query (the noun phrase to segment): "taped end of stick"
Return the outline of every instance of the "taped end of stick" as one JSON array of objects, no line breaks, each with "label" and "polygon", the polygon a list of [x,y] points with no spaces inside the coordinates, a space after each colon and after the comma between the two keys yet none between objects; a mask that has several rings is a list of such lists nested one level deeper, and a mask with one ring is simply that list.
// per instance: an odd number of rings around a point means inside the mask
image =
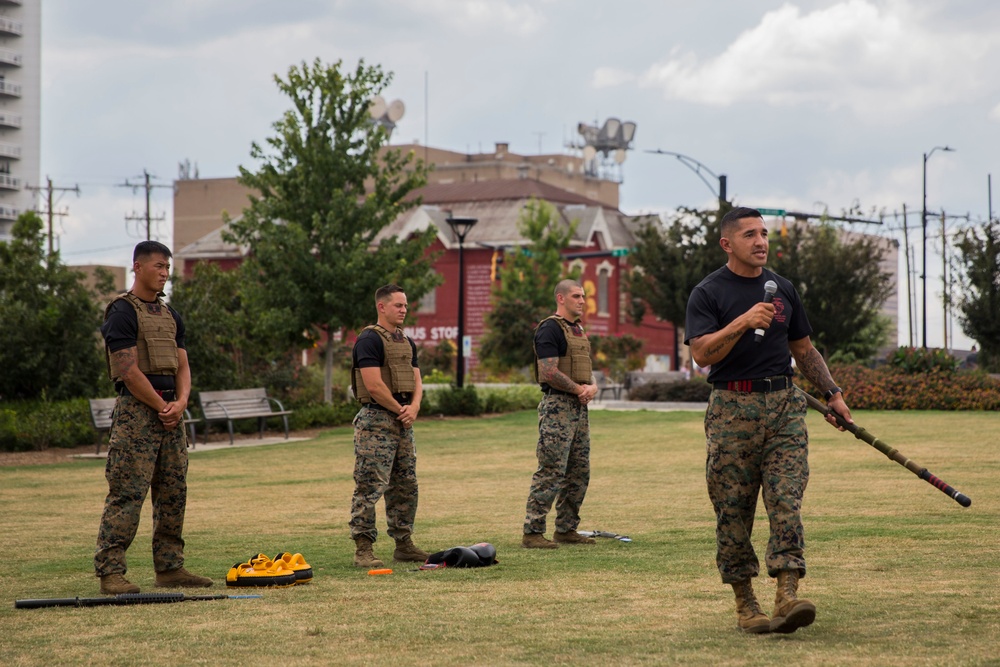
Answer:
[{"label": "taped end of stick", "polygon": [[956,492],[954,498],[961,506],[965,507],[969,507],[972,503],[971,498],[961,493]]},{"label": "taped end of stick", "polygon": [[368,571],[368,575],[372,576],[385,575],[392,574],[393,570],[386,568],[380,569],[372,569]]}]

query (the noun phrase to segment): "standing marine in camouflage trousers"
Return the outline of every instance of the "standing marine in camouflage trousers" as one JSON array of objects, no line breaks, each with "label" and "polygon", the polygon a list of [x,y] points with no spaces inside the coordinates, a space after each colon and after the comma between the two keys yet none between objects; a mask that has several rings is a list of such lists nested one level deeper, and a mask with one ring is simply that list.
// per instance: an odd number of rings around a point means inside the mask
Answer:
[{"label": "standing marine in camouflage trousers", "polygon": [[802,498],[808,480],[807,435],[803,418],[807,407],[803,396],[795,388],[772,392],[744,393],[722,390],[713,392],[705,420],[708,447],[706,469],[709,495],[717,516],[717,565],[724,583],[733,584],[759,575],[759,563],[750,540],[759,492],[763,494],[770,525],[770,535],[765,558],[768,576],[775,577],[783,570],[799,570],[805,576],[804,535],[800,513]]},{"label": "standing marine in camouflage trousers", "polygon": [[186,503],[187,443],[183,422],[191,387],[183,318],[160,298],[170,272],[170,249],[156,241],[143,241],[136,246],[132,257],[135,279],[131,289],[108,303],[101,331],[105,340],[109,374],[118,396],[113,414],[105,476],[109,485],[93,560],[102,593],[115,595],[141,592],[139,587],[125,579],[127,568],[125,555],[136,534],[146,493],[152,492],[153,528],[152,545],[156,587],[211,587],[211,579],[190,573],[184,567],[184,542],[182,535]]},{"label": "standing marine in camouflage trousers", "polygon": [[[793,386],[792,357],[804,376],[823,391],[831,410],[851,422],[850,412],[822,357],[809,340],[812,330],[799,295],[790,281],[765,268],[769,249],[768,231],[758,210],[741,207],[731,210],[722,218],[720,245],[727,255],[727,263],[698,283],[688,299],[685,328],[694,361],[701,367],[712,366],[708,378],[713,387],[705,420],[707,446],[706,481],[717,520],[717,566],[723,582],[732,585],[736,601],[737,628],[747,633],[789,633],[813,623],[817,609],[811,601],[797,597],[799,580],[806,574],[801,506],[808,479],[808,437],[805,423],[806,401]],[[769,520],[770,535],[766,553],[767,573],[778,580],[774,609],[771,619],[762,611],[750,583],[760,570],[751,540],[758,494],[762,495]],[[827,422],[841,429],[832,413]]]},{"label": "standing marine in camouflage trousers", "polygon": [[552,394],[543,396],[538,408],[539,420],[539,438],[536,449],[538,468],[533,476],[526,510],[525,533],[541,534],[545,532],[547,514],[556,501],[556,534],[565,535],[576,531],[580,521],[580,508],[584,500],[590,479],[590,440],[587,408],[575,397]]},{"label": "standing marine in camouflage trousers", "polygon": [[[556,314],[542,321],[536,329],[533,340],[536,375],[544,395],[538,407],[539,423],[539,437],[536,449],[538,467],[532,478],[523,529],[522,546],[526,548],[558,548],[557,542],[585,544],[593,544],[596,540],[577,534],[581,507],[589,484],[590,472],[590,448],[588,404],[598,392],[592,372],[589,341],[579,321],[586,303],[584,291],[577,281],[563,279],[555,288]],[[554,501],[556,506],[556,523],[553,542],[545,538],[546,518]]]},{"label": "standing marine in camouflage trousers", "polygon": [[355,458],[354,478],[356,487],[352,502],[350,523],[353,540],[363,537],[374,543],[377,537],[375,505],[384,494],[386,504],[386,519],[389,536],[397,541],[408,540],[412,533],[417,509],[418,489],[416,474],[416,455],[412,427],[403,427],[393,415],[383,410],[363,408],[354,419],[355,434],[354,438]]},{"label": "standing marine in camouflage trousers", "polygon": [[118,399],[112,418],[115,428],[110,436],[106,472],[109,489],[97,542],[98,546],[94,559],[96,573],[100,577],[127,571],[125,554],[136,534],[143,504],[150,487],[154,489],[154,532],[152,538],[152,551],[155,572],[164,572],[180,568],[184,562],[182,533],[186,503],[188,458],[186,433],[182,427],[167,432],[160,424],[153,410],[132,396],[124,396]]},{"label": "standing marine in camouflage trousers", "polygon": [[422,396],[422,385],[415,343],[402,332],[408,306],[406,296],[400,287],[390,284],[375,290],[375,303],[378,316],[377,324],[366,327],[359,333],[352,352],[352,390],[362,406],[354,421],[355,437],[354,491],[349,526],[356,547],[354,562],[355,567],[377,568],[385,564],[374,555],[373,546],[377,538],[375,505],[384,494],[388,532],[397,544],[392,558],[399,561],[424,562],[429,555],[413,543],[412,539],[418,496],[413,425],[419,412]]}]

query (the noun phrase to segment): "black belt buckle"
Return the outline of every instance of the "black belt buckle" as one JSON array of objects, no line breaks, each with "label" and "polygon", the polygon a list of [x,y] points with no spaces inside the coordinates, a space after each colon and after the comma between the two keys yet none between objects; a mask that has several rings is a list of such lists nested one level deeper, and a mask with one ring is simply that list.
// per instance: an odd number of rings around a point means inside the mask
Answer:
[{"label": "black belt buckle", "polygon": [[763,386],[763,392],[772,392],[772,378],[768,377],[770,378],[765,378],[759,381]]},{"label": "black belt buckle", "polygon": [[175,390],[163,390],[162,392],[158,392],[163,399],[167,402],[172,402],[176,400],[176,394]]}]

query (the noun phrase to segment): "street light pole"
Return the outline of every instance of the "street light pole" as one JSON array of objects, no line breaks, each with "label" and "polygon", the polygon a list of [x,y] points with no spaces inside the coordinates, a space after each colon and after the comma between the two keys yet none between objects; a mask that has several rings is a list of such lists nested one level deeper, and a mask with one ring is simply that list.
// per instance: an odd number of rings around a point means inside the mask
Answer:
[{"label": "street light pole", "polygon": [[471,228],[478,222],[478,218],[449,216],[446,220],[458,241],[459,254],[458,281],[457,365],[456,370],[456,388],[463,388],[465,367],[464,352],[464,266],[463,250],[464,241]]},{"label": "street light pole", "polygon": [[940,150],[947,152],[952,152],[956,150],[948,146],[935,146],[931,151],[923,154],[923,185],[922,226],[922,337],[922,347],[927,350],[927,244],[927,161],[935,151]]}]

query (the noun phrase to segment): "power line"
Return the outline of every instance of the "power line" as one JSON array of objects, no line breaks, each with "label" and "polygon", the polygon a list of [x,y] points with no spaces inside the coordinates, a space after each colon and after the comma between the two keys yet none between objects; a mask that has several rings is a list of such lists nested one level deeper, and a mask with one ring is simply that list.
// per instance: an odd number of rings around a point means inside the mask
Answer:
[{"label": "power line", "polygon": [[173,185],[165,185],[153,184],[150,180],[157,177],[151,175],[146,169],[143,169],[143,184],[131,183],[126,179],[125,183],[118,186],[132,188],[134,193],[140,187],[145,189],[145,214],[141,215],[133,212],[125,217],[125,221],[145,221],[146,232],[145,236],[146,240],[151,240],[151,224],[154,220],[158,222],[165,220],[165,215],[163,214],[155,218],[151,216],[151,193],[154,188],[173,188]]},{"label": "power line", "polygon": [[68,210],[58,211],[54,211],[54,192],[75,192],[79,198],[80,194],[80,189],[78,184],[71,188],[54,186],[51,178],[46,177],[46,187],[34,186],[26,186],[26,189],[34,191],[46,191],[46,211],[39,211],[47,216],[48,224],[48,256],[51,257],[54,253],[54,215],[64,216],[68,215]]}]

